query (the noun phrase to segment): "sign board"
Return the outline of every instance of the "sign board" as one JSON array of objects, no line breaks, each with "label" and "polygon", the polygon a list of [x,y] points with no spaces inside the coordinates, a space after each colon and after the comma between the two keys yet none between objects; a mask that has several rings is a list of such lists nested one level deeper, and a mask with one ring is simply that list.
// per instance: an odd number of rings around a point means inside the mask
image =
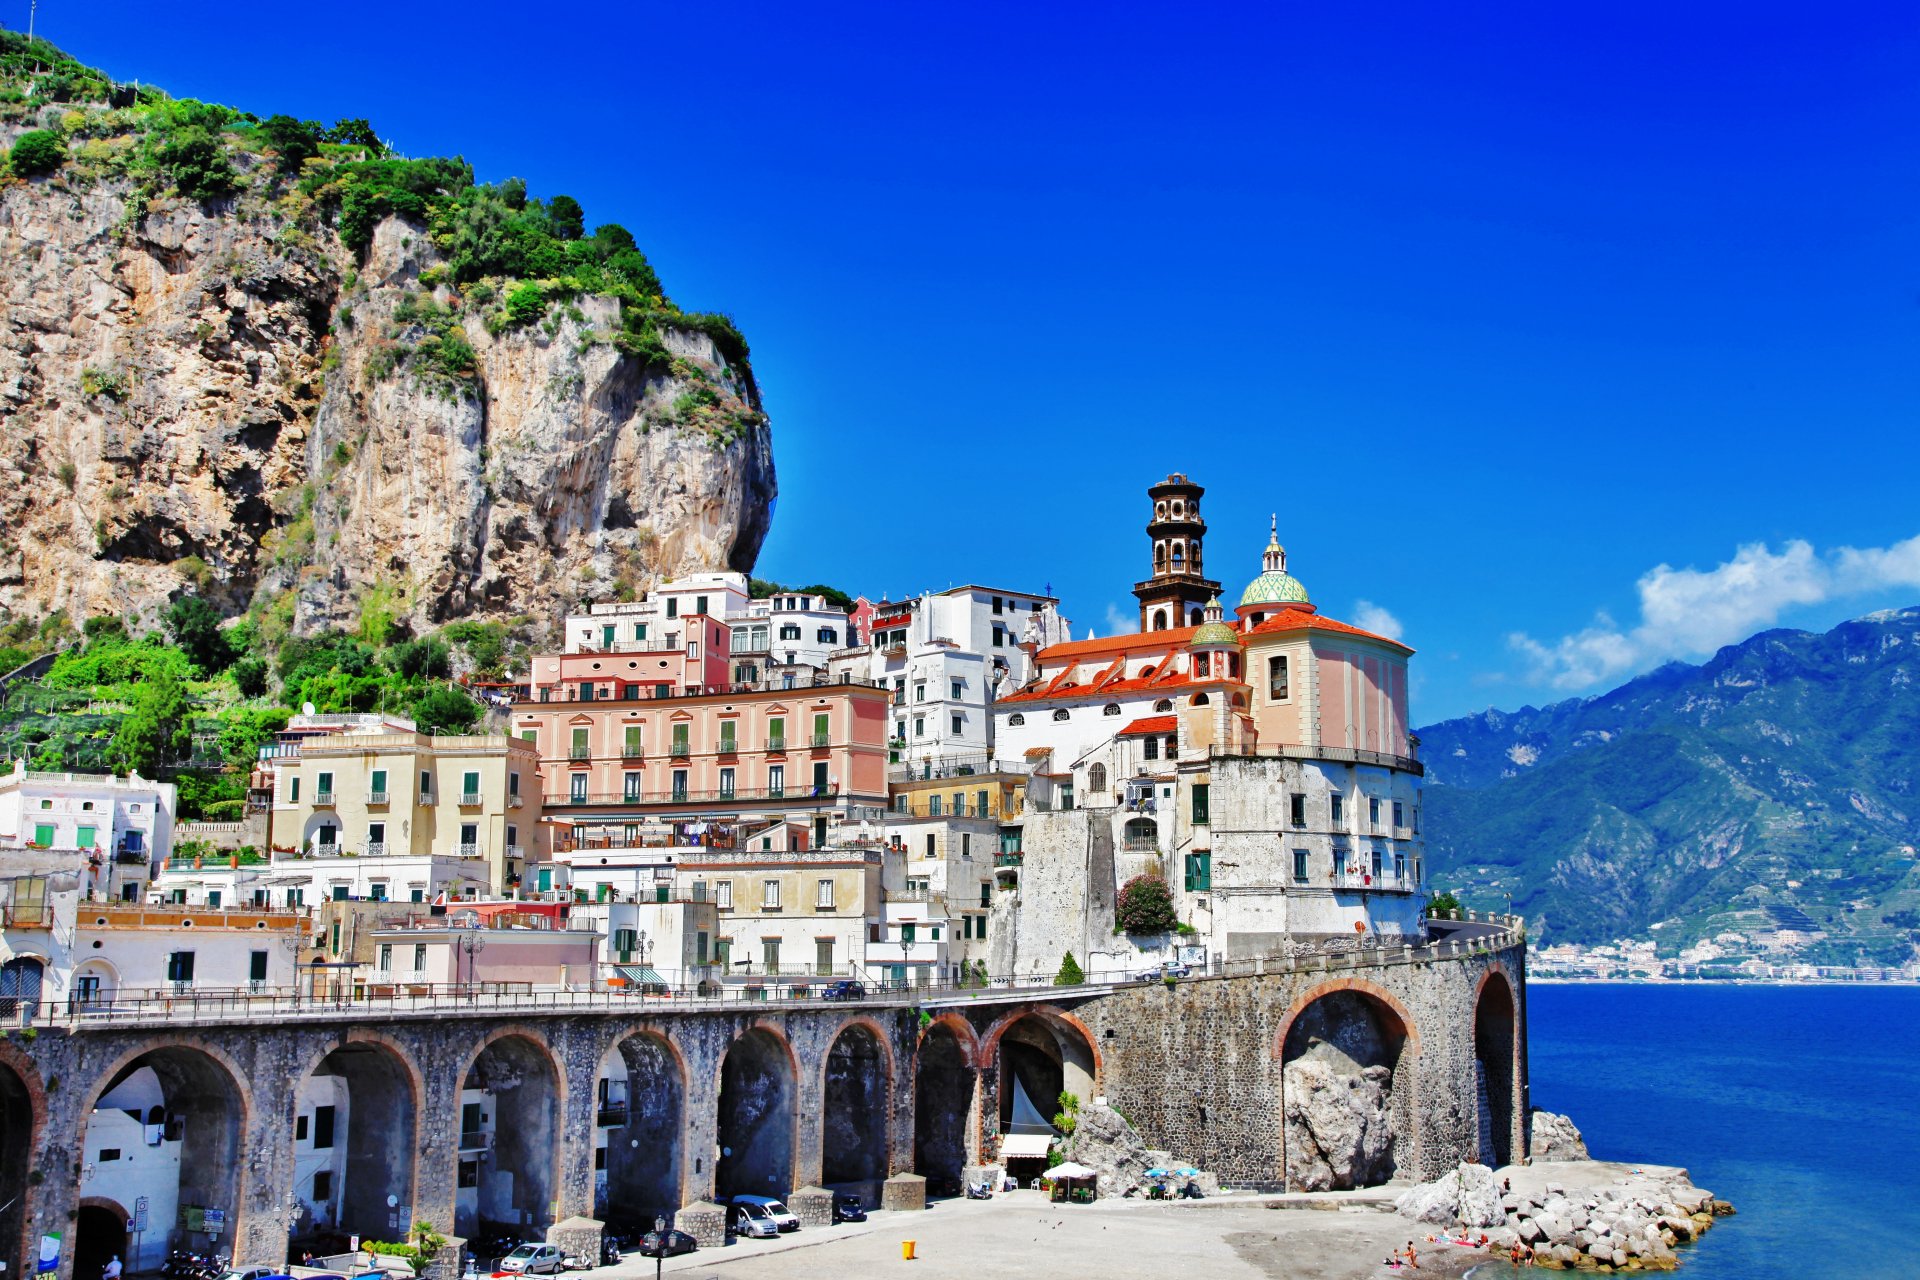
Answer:
[{"label": "sign board", "polygon": [[225,1219],[224,1210],[213,1208],[205,1208],[203,1212],[204,1229],[210,1233],[219,1231],[224,1227]]},{"label": "sign board", "polygon": [[136,1197],[131,1229],[136,1232],[143,1232],[148,1229],[149,1199],[145,1196]]},{"label": "sign board", "polygon": [[62,1242],[62,1233],[55,1232],[41,1235],[37,1269],[42,1274],[57,1271],[59,1267]]}]

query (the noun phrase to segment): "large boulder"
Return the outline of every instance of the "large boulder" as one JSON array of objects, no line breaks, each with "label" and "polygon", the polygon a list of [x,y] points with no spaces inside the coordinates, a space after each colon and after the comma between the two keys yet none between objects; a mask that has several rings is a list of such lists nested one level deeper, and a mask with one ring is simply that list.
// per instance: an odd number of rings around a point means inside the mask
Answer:
[{"label": "large boulder", "polygon": [[1332,1056],[1311,1055],[1288,1063],[1283,1072],[1288,1185],[1301,1190],[1332,1190],[1379,1185],[1391,1179],[1394,1169],[1391,1117],[1391,1071],[1380,1065],[1356,1070]]},{"label": "large boulder", "polygon": [[1143,1184],[1145,1171],[1157,1163],[1141,1138],[1122,1115],[1110,1107],[1097,1103],[1083,1103],[1077,1111],[1074,1131],[1065,1145],[1066,1157],[1099,1172],[1098,1193],[1103,1197],[1118,1197]]},{"label": "large boulder", "polygon": [[1579,1131],[1568,1116],[1535,1109],[1531,1114],[1531,1133],[1530,1156],[1536,1162],[1564,1162],[1589,1160],[1590,1155]]},{"label": "large boulder", "polygon": [[1417,1185],[1396,1199],[1396,1209],[1403,1216],[1422,1222],[1442,1226],[1461,1225],[1481,1228],[1503,1226],[1507,1220],[1499,1184],[1492,1171],[1482,1164],[1464,1164],[1433,1182]]}]

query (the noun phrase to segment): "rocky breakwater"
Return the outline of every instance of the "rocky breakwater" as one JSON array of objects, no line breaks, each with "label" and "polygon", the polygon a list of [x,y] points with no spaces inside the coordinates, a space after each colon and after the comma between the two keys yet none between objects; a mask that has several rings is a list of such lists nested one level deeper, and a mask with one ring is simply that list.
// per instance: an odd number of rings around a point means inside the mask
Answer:
[{"label": "rocky breakwater", "polygon": [[1674,1269],[1680,1262],[1675,1248],[1695,1240],[1733,1207],[1693,1184],[1684,1168],[1641,1166],[1587,1160],[1493,1170],[1478,1164],[1465,1164],[1438,1179],[1406,1191],[1395,1203],[1400,1215],[1440,1229],[1434,1237],[1466,1241],[1499,1257],[1531,1261],[1534,1265],[1605,1272]]}]

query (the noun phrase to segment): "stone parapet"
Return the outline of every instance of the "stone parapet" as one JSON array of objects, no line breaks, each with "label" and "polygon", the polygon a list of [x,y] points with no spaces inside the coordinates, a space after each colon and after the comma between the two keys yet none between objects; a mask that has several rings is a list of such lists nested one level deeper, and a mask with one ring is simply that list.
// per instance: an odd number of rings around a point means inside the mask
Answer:
[{"label": "stone parapet", "polygon": [[787,1199],[786,1203],[804,1226],[831,1226],[833,1219],[833,1192],[817,1186],[807,1186],[794,1191]]},{"label": "stone parapet", "polygon": [[604,1224],[599,1220],[582,1216],[573,1216],[556,1223],[547,1229],[546,1242],[560,1248],[565,1255],[577,1256],[589,1260],[589,1266],[597,1266],[600,1258]]},{"label": "stone parapet", "polygon": [[926,1179],[918,1174],[900,1173],[888,1178],[883,1185],[882,1196],[882,1208],[887,1211],[922,1210],[926,1208]]},{"label": "stone parapet", "polygon": [[674,1228],[694,1237],[702,1249],[723,1247],[726,1242],[726,1210],[723,1206],[704,1200],[687,1205],[674,1215]]}]

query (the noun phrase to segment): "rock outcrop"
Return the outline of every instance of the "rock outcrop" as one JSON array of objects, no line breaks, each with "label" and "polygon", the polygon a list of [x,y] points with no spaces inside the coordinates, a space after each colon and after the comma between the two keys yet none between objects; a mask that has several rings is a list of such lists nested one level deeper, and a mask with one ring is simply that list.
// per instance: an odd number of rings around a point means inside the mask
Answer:
[{"label": "rock outcrop", "polygon": [[[207,204],[170,197],[145,206],[125,178],[66,184],[59,177],[7,184],[0,201],[0,609],[17,615],[119,613],[148,618],[187,582],[231,612],[265,593],[289,597],[300,630],[351,621],[370,592],[419,626],[467,615],[524,616],[543,626],[576,600],[693,569],[750,569],[766,532],[775,486],[770,440],[750,371],[728,361],[704,333],[661,326],[667,356],[637,357],[614,343],[618,303],[588,297],[552,306],[543,320],[493,335],[466,300],[437,281],[438,254],[420,227],[395,217],[381,223],[363,264],[324,226],[253,194]],[[426,335],[419,312],[472,346],[471,365],[447,377],[403,356]]]},{"label": "rock outcrop", "polygon": [[1505,1220],[1500,1187],[1492,1170],[1483,1165],[1465,1163],[1433,1182],[1417,1185],[1396,1199],[1396,1208],[1401,1215],[1422,1222],[1444,1226],[1458,1224],[1470,1227],[1489,1227],[1502,1225]]},{"label": "rock outcrop", "polygon": [[1332,1057],[1315,1054],[1290,1062],[1283,1071],[1288,1187],[1301,1190],[1327,1190],[1371,1186],[1387,1181],[1393,1173],[1393,1140],[1390,1111],[1391,1072],[1379,1065],[1345,1071]]},{"label": "rock outcrop", "polygon": [[1530,1156],[1535,1162],[1583,1161],[1591,1158],[1579,1130],[1568,1116],[1535,1109],[1531,1114]]}]

